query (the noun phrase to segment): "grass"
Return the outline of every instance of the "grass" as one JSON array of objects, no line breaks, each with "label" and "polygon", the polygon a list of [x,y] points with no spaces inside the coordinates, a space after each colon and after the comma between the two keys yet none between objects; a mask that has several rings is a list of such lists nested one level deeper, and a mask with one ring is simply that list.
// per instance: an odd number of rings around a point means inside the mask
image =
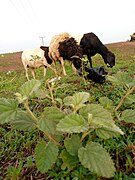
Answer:
[{"label": "grass", "polygon": [[[42,139],[43,135],[42,133],[36,130],[30,132],[32,133],[15,130],[7,124],[0,125],[0,180],[5,179],[31,179],[29,178],[38,179],[72,179],[76,177],[79,179],[102,179],[104,178],[99,178],[92,174],[86,169],[79,166],[77,170],[73,171],[69,174],[66,170],[61,170],[59,164],[60,164],[59,160],[54,167],[48,173],[44,174],[40,173],[36,168],[34,159],[33,157],[35,145]],[[111,139],[104,140],[101,142],[105,148],[109,151],[116,165],[117,172],[113,179],[118,180],[131,180],[135,179],[135,139],[135,125],[127,123],[122,122],[118,122],[116,121],[124,132],[125,136],[121,136]],[[64,77],[56,83],[55,88],[53,94],[55,98],[60,98],[62,99],[68,95],[72,95],[76,92],[85,91],[90,93],[91,97],[90,101],[95,103],[99,103],[99,98],[105,96],[112,100],[113,100],[113,106],[117,106],[121,99],[126,93],[120,87],[114,86],[109,82],[107,81],[103,84],[96,84],[90,81],[85,85],[82,77],[73,74],[71,67],[67,61],[66,63],[66,71],[68,76]],[[0,97],[10,98],[14,98],[14,95],[18,90],[26,81],[25,72],[20,67],[20,70],[16,70],[0,72]],[[112,49],[116,56],[116,66],[111,69],[107,69],[110,75],[116,74],[119,70],[130,73],[131,78],[135,76],[135,55],[133,54],[134,50],[132,51],[126,47],[126,52],[121,52],[120,49],[113,47]],[[36,112],[40,113],[44,107],[52,106],[52,103],[50,99],[44,99],[40,101],[31,101],[31,109]],[[42,88],[47,90],[46,82],[43,78],[43,69],[41,68],[36,70],[36,75],[37,79],[43,80]],[[93,65],[96,66],[104,65],[102,58],[98,55],[93,58]],[[49,79],[55,75],[47,68],[47,74],[46,79]],[[120,114],[127,106],[123,104],[119,111]],[[128,108],[134,109],[135,105],[128,106]],[[0,66],[4,68],[5,64],[0,62]],[[10,57],[10,53],[8,55],[4,57]],[[9,61],[9,66],[11,63]]]}]

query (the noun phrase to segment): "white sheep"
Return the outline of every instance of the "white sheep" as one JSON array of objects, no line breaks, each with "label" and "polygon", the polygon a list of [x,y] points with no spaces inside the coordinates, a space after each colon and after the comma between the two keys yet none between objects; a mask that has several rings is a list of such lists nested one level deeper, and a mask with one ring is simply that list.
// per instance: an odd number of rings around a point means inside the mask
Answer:
[{"label": "white sheep", "polygon": [[39,48],[29,49],[22,52],[22,56],[21,57],[24,68],[26,72],[26,76],[29,81],[28,72],[28,68],[32,69],[31,70],[32,75],[35,80],[35,78],[34,69],[37,68],[42,67],[43,65],[44,69],[44,78],[46,74],[46,69],[47,67],[54,71],[56,76],[57,76],[57,74],[56,70],[51,67],[50,64],[53,62],[47,59],[49,58],[45,55],[48,54],[49,48],[50,47],[44,47],[44,49],[40,49],[43,47],[40,48],[39,46]]}]

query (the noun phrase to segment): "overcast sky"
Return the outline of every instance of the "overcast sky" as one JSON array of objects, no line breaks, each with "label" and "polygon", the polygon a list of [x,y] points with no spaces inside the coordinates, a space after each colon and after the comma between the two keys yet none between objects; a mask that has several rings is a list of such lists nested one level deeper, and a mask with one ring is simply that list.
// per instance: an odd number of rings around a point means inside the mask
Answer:
[{"label": "overcast sky", "polygon": [[42,45],[42,41],[40,37],[44,37],[44,45],[48,45],[52,37],[53,36],[62,32],[68,32],[71,34],[81,34],[90,32],[94,32],[104,44],[109,43],[115,42],[126,41],[130,39],[130,35],[135,32],[135,0],[0,0],[0,24],[0,53],[13,52],[20,51],[25,49],[37,47]]}]

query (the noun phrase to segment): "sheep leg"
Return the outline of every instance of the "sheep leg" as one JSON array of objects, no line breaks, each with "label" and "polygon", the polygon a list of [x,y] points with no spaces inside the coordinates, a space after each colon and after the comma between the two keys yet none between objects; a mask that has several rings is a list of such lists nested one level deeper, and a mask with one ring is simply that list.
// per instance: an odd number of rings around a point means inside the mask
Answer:
[{"label": "sheep leg", "polygon": [[89,62],[90,62],[90,67],[93,68],[92,65],[92,61],[90,49],[88,49],[88,54],[87,54]]},{"label": "sheep leg", "polygon": [[56,69],[56,61],[53,60],[53,64],[55,71]]},{"label": "sheep leg", "polygon": [[92,64],[92,60],[90,56],[89,60],[91,69],[92,67],[93,69]]},{"label": "sheep leg", "polygon": [[28,69],[24,64],[24,68],[26,73],[26,77],[29,82],[28,72]]},{"label": "sheep leg", "polygon": [[31,71],[33,77],[35,80],[34,68],[32,68]]},{"label": "sheep leg", "polygon": [[56,78],[58,76],[57,71],[54,67],[53,69],[50,65],[48,67],[53,71],[54,71]]},{"label": "sheep leg", "polygon": [[52,68],[51,65],[50,65],[47,63],[46,62],[44,66],[48,67],[49,68],[54,72],[56,77],[58,76],[56,69],[56,65],[55,68]]},{"label": "sheep leg", "polygon": [[46,75],[46,67],[44,65],[44,78]]},{"label": "sheep leg", "polygon": [[53,64],[55,72],[55,75],[58,76],[56,66],[56,62],[57,61],[53,60]]},{"label": "sheep leg", "polygon": [[61,66],[59,66],[61,77],[62,75],[63,70],[62,67],[61,62],[59,60],[59,65]]},{"label": "sheep leg", "polygon": [[29,81],[28,72],[26,69],[26,76],[28,81]]},{"label": "sheep leg", "polygon": [[75,76],[76,74],[76,69],[72,63],[72,67],[74,74]]},{"label": "sheep leg", "polygon": [[64,65],[64,61],[62,57],[61,59],[60,57],[61,67],[63,71],[63,75],[66,76],[67,75],[65,69]]},{"label": "sheep leg", "polygon": [[29,81],[28,72],[27,64],[23,61],[22,61],[25,71],[27,80]]}]

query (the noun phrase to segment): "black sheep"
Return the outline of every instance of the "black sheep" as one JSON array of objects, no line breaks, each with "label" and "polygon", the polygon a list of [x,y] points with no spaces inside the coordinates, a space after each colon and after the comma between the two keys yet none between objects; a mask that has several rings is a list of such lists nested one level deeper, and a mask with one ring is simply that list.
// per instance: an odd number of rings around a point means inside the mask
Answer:
[{"label": "black sheep", "polygon": [[[96,83],[104,83],[105,81],[105,77],[108,73],[104,66],[101,66],[93,68],[89,67],[87,62],[83,62],[82,60],[78,59],[74,59],[72,62],[74,66],[77,70],[79,75],[82,76],[84,72],[84,77],[85,79],[94,81]],[[83,71],[82,69],[83,66]],[[85,73],[86,72],[88,73]]]},{"label": "black sheep", "polygon": [[106,46],[104,45],[103,44],[95,34],[91,32],[91,33],[84,34],[80,42],[80,46],[81,46],[83,50],[83,54],[87,55],[90,62],[90,66],[92,67],[92,61],[91,57],[98,53],[99,54],[103,57],[105,63],[110,65],[107,67],[111,67],[112,68],[115,64],[115,56],[112,52],[108,50]]},{"label": "black sheep", "polygon": [[96,83],[104,83],[105,81],[105,75],[109,74],[108,73],[106,69],[105,70],[104,66],[100,66],[95,68],[91,68],[87,66],[85,66],[85,70],[88,74],[84,77],[88,80],[91,80],[95,82]]}]

